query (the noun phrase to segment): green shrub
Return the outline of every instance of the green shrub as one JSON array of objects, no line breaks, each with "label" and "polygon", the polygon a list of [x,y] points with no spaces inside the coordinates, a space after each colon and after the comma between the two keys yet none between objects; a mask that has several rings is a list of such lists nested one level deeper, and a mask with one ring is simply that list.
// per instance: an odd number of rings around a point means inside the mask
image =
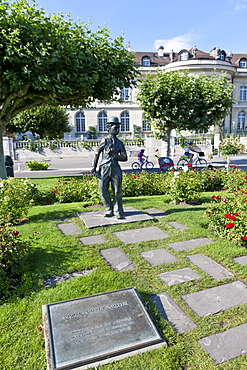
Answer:
[{"label": "green shrub", "polygon": [[137,173],[123,174],[122,190],[123,196],[129,197],[143,195],[159,195],[167,193],[168,185],[170,182],[168,174],[164,173],[150,173],[145,171],[141,171],[143,172]]},{"label": "green shrub", "polygon": [[[247,192],[239,194],[234,194],[233,198],[217,196],[212,195],[212,204],[207,208],[206,212],[206,216],[209,221],[209,228],[220,236],[232,241],[238,245],[243,245],[247,246]],[[247,175],[245,180],[247,185]]]},{"label": "green shrub", "polygon": [[246,171],[239,169],[230,167],[228,172],[226,176],[224,177],[223,178],[223,182],[224,188],[229,189],[227,190],[231,192],[240,191],[241,189],[245,189],[246,183],[245,174],[246,176]]},{"label": "green shrub", "polygon": [[169,195],[171,199],[171,201],[177,204],[180,202],[193,202],[197,201],[200,195],[203,190],[203,184],[200,178],[197,174],[197,172],[191,171],[186,172],[180,171],[175,171],[170,183]]},{"label": "green shrub", "polygon": [[49,168],[50,164],[49,164],[44,160],[43,160],[39,162],[35,160],[31,160],[31,161],[26,162],[27,166],[31,171],[46,170]]},{"label": "green shrub", "polygon": [[23,266],[22,261],[28,249],[28,241],[23,241],[20,236],[18,231],[6,225],[2,225],[0,228],[0,299],[9,296],[17,282],[20,284],[20,276],[23,272]]},{"label": "green shrub", "polygon": [[197,175],[200,179],[202,183],[203,189],[203,191],[212,191],[221,189],[225,187],[227,175],[227,173],[225,169],[217,169],[215,170],[207,170],[199,171],[198,170]]},{"label": "green shrub", "polygon": [[28,212],[29,208],[33,201],[38,191],[35,185],[28,179],[17,181],[13,178],[9,178],[6,180],[1,180],[0,183],[0,224],[4,224],[8,223],[13,224],[17,224],[19,219],[26,216]]},{"label": "green shrub", "polygon": [[83,180],[79,180],[72,178],[68,181],[61,181],[59,180],[57,185],[53,188],[53,192],[55,195],[55,200],[61,203],[79,202],[86,201],[92,204],[99,203],[100,201],[100,197],[98,189],[98,181],[97,177],[93,176],[84,176]]}]

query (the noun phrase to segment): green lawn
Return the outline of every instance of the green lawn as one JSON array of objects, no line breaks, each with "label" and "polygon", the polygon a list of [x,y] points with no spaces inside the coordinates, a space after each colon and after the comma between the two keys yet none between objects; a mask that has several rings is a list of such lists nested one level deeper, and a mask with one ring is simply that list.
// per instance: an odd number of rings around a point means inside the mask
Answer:
[{"label": "green lawn", "polygon": [[[247,355],[242,356],[217,366],[214,363],[196,341],[206,336],[226,330],[246,322],[247,304],[232,308],[214,315],[199,318],[181,299],[182,295],[209,288],[239,279],[247,284],[247,266],[241,266],[234,263],[231,258],[247,254],[245,248],[236,246],[213,235],[207,229],[207,221],[204,217],[204,213],[212,194],[204,192],[201,197],[202,205],[194,206],[172,205],[166,202],[166,196],[124,198],[124,206],[132,206],[140,210],[152,207],[167,211],[169,216],[155,220],[88,230],[77,216],[77,212],[88,210],[79,203],[62,204],[58,203],[44,206],[36,206],[30,209],[27,222],[17,228],[26,238],[38,231],[39,239],[31,246],[27,264],[27,275],[25,279],[24,298],[14,296],[0,307],[0,354],[1,370],[46,370],[46,359],[43,336],[40,327],[42,323],[42,305],[133,286],[138,290],[168,343],[168,346],[125,359],[112,364],[104,365],[100,369],[113,370],[165,370],[191,369],[202,370],[246,370]],[[166,291],[198,327],[184,334],[176,334],[170,324],[161,317],[155,305],[150,301],[149,295]],[[116,231],[146,227],[156,225],[171,237],[160,241],[153,241],[131,244],[123,244],[112,233]],[[190,263],[184,256],[195,253],[202,253],[219,262],[235,275],[231,278],[216,281]],[[100,249],[120,247],[135,264],[135,269],[116,273],[108,266],[100,255]],[[201,275],[200,279],[167,287],[156,275],[162,272],[191,266]],[[140,252],[164,247],[180,260],[170,264],[151,266],[140,256]],[[185,240],[196,237],[210,237],[215,242],[196,249],[176,252],[169,248],[166,243]],[[93,269],[91,274],[70,280],[49,288],[43,288],[43,283],[45,278],[88,269]],[[57,220],[69,216],[81,231],[79,236],[65,236],[56,228]],[[108,241],[104,244],[83,245],[78,241],[79,237],[101,234]],[[167,221],[177,221],[190,227],[180,232],[169,225]],[[43,187],[52,181],[47,179],[47,183],[43,182]]]}]

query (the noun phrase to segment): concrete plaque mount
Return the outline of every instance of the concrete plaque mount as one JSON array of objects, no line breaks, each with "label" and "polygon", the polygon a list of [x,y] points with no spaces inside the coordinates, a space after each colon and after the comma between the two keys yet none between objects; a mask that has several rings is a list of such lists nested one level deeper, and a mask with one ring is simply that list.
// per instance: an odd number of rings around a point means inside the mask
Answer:
[{"label": "concrete plaque mount", "polygon": [[95,367],[108,362],[117,360],[137,353],[156,348],[166,344],[156,327],[144,305],[136,289],[132,287],[86,297],[44,305],[43,312],[48,370],[86,369]]}]

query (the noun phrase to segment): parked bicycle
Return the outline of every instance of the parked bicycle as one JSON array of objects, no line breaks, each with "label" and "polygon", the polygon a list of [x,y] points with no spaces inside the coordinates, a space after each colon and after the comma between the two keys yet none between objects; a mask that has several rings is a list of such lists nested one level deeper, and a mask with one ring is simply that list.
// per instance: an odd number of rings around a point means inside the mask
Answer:
[{"label": "parked bicycle", "polygon": [[139,170],[144,168],[148,169],[152,169],[154,166],[153,162],[149,161],[148,160],[148,156],[146,156],[145,159],[144,163],[142,164],[138,162],[133,162],[132,165],[132,169],[135,170]]},{"label": "parked bicycle", "polygon": [[[206,159],[200,157],[202,157],[205,155],[204,152],[199,152],[193,156],[192,166],[195,166],[197,170],[198,169],[203,169],[207,167],[208,165]],[[178,161],[177,164],[178,167],[182,167],[187,166],[190,164],[190,161],[188,157],[183,155],[182,155]]]}]

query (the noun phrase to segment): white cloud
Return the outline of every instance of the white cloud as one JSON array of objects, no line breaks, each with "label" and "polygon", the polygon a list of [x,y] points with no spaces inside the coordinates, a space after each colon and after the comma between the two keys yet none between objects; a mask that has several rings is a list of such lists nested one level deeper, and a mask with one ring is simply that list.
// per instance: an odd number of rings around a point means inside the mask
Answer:
[{"label": "white cloud", "polygon": [[165,52],[170,52],[172,49],[174,52],[178,52],[183,49],[189,49],[194,46],[194,41],[196,37],[196,35],[191,32],[189,32],[189,33],[175,37],[171,39],[165,39],[155,40],[154,43],[154,47],[156,51],[161,46],[165,47],[164,48]]},{"label": "white cloud", "polygon": [[236,4],[234,6],[234,10],[236,11],[241,10],[247,8],[247,1],[245,0],[237,0],[232,3]]}]

